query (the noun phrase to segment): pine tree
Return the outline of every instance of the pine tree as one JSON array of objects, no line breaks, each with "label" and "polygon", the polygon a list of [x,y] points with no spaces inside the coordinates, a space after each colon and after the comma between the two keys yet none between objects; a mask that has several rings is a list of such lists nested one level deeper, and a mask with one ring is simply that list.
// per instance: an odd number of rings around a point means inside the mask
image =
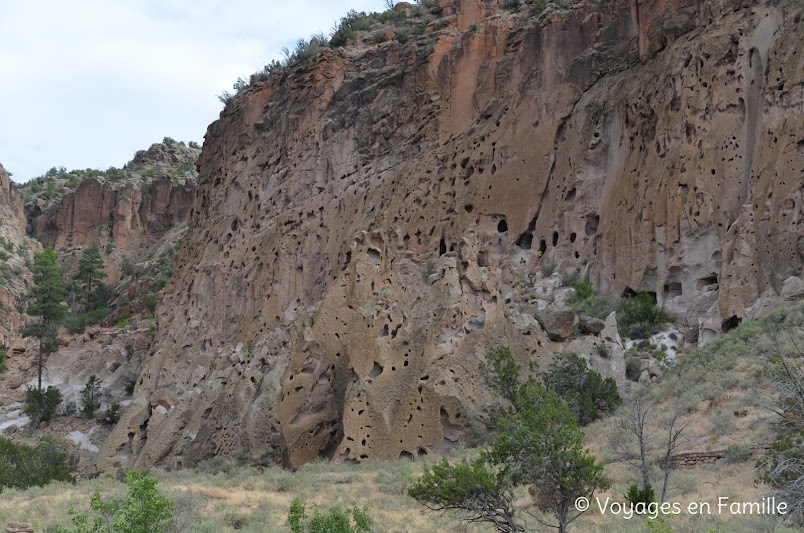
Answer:
[{"label": "pine tree", "polygon": [[101,286],[101,280],[106,279],[105,267],[98,244],[92,244],[85,249],[79,263],[77,271],[74,277],[74,281],[79,298],[83,301],[85,311],[90,311],[96,308],[99,303],[98,293]]},{"label": "pine tree", "polygon": [[48,248],[34,255],[33,278],[33,285],[28,294],[28,300],[27,315],[40,318],[35,322],[26,326],[22,332],[24,337],[34,337],[39,339],[39,352],[36,362],[38,369],[38,392],[42,392],[42,374],[46,356],[56,352],[58,348],[57,335],[59,326],[66,315],[67,309],[64,304],[66,292],[61,272],[57,264],[57,256],[54,250]]},{"label": "pine tree", "polygon": [[96,377],[93,373],[88,380],[85,387],[81,392],[83,400],[83,406],[82,411],[88,418],[92,418],[95,412],[100,406],[100,402],[98,401],[100,390],[101,380]]}]

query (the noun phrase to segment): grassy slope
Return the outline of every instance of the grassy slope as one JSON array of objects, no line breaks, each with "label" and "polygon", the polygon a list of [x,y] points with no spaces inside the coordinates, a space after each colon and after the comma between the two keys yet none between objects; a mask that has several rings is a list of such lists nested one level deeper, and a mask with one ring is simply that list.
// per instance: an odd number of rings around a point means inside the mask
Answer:
[{"label": "grassy slope", "polygon": [[[233,461],[215,460],[200,470],[158,474],[161,488],[182,505],[195,510],[187,515],[194,525],[191,532],[246,531],[254,532],[287,531],[285,521],[290,502],[295,497],[324,506],[367,506],[379,532],[486,531],[425,511],[404,494],[408,484],[419,474],[421,462],[371,462],[356,466],[321,463],[310,464],[294,473],[275,468],[259,469],[235,466]],[[757,322],[747,322],[717,341],[687,356],[646,391],[657,406],[654,421],[656,454],[661,446],[661,422],[679,401],[687,408],[691,437],[681,445],[679,452],[717,450],[736,444],[746,446],[771,442],[775,417],[760,407],[758,394],[766,389],[760,364],[779,349],[785,349],[786,336],[775,334],[774,325],[801,328],[804,323],[804,305],[782,309]],[[105,496],[123,492],[124,486],[111,475],[79,482],[76,486],[61,484],[21,491],[4,491],[0,496],[0,526],[16,520],[32,521],[43,532],[49,525],[69,523],[67,511],[72,506],[86,509],[92,492],[99,489]],[[769,491],[767,486],[754,484],[754,457],[673,472],[668,499],[686,504],[692,501],[716,502],[719,495],[737,500],[753,502]],[[587,427],[587,444],[605,464],[614,486],[607,494],[620,501],[628,485],[638,480],[636,469],[618,460],[611,444],[621,432],[611,417]],[[765,517],[702,516],[692,517],[685,513],[665,521],[658,531],[790,531],[789,527]],[[590,512],[574,524],[575,531],[651,531],[644,518],[625,519]],[[737,407],[750,407],[747,417],[735,417],[733,413]],[[662,490],[658,465],[654,465],[654,485]],[[527,494],[519,491],[520,504],[527,505]],[[465,456],[474,452],[462,451],[455,456]]]}]

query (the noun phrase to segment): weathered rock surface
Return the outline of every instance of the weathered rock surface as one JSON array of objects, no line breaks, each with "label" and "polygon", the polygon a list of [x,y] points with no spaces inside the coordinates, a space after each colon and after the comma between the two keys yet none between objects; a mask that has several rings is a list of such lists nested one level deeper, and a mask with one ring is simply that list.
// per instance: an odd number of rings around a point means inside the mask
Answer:
[{"label": "weathered rock surface", "polygon": [[106,171],[52,169],[46,175],[19,186],[24,196],[28,232],[58,252],[61,266],[68,279],[72,275],[85,246],[96,243],[102,247],[108,276],[105,281],[112,286],[119,280],[123,260],[135,265],[148,257],[161,242],[167,233],[185,220],[194,196],[197,173],[194,165],[201,150],[166,138],[164,143],[154,143],[149,149],[138,151],[133,159],[121,169],[110,168]]},{"label": "weathered rock surface", "polygon": [[84,246],[95,243],[104,248],[109,247],[109,253],[105,257],[109,283],[115,283],[120,275],[120,264],[125,256],[136,260],[140,257],[174,226],[182,222],[190,207],[195,189],[194,183],[188,181],[177,185],[166,175],[147,183],[126,183],[121,186],[108,181],[91,178],[85,179],[74,192],[69,193],[42,214],[33,213],[33,230],[44,245],[52,247],[58,251],[66,271],[72,271],[80,258]]},{"label": "weathered rock surface", "polygon": [[[803,254],[804,74],[802,3],[792,0],[764,4],[747,0],[578,3],[568,10],[549,10],[537,20],[502,12],[480,0],[439,3],[449,27],[405,42],[388,41],[360,51],[328,51],[237,96],[209,129],[199,164],[199,187],[189,219],[188,239],[157,313],[158,332],[132,404],[101,450],[97,468],[193,465],[204,458],[244,450],[258,456],[270,451],[295,466],[322,456],[345,461],[422,455],[485,437],[491,400],[478,368],[489,346],[508,343],[522,364],[548,359],[555,348],[533,317],[519,310],[519,286],[537,262],[537,251],[561,269],[587,264],[593,284],[611,294],[648,289],[686,324],[707,316],[724,330],[761,297],[778,306],[786,279],[801,277]],[[612,316],[600,334],[613,356],[594,364],[623,372],[622,345]]]},{"label": "weathered rock surface", "polygon": [[536,318],[546,332],[549,338],[554,341],[563,341],[572,335],[579,323],[579,318],[571,308],[550,305],[536,312]]},{"label": "weathered rock surface", "polygon": [[581,315],[579,322],[579,328],[582,333],[587,334],[591,334],[595,335],[601,332],[605,327],[605,321],[592,317]]},{"label": "weathered rock surface", "polygon": [[21,197],[16,187],[11,181],[4,167],[0,164],[0,344],[11,345],[17,338],[16,333],[23,324],[24,318],[19,309],[26,292],[26,283],[32,278],[26,264],[41,247],[39,243],[25,236],[25,219]]}]

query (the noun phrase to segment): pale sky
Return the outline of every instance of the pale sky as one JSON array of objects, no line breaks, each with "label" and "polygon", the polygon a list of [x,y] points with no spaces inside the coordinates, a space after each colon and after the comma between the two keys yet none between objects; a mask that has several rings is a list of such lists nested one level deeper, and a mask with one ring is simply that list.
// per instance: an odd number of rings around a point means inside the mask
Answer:
[{"label": "pale sky", "polygon": [[263,0],[0,0],[0,161],[19,183],[43,174],[50,168],[62,166],[71,169],[121,167],[138,151],[169,136],[177,140],[202,142],[208,124],[215,120],[223,107],[216,96],[231,88],[238,76],[246,77],[281,55],[280,49],[316,32],[329,33],[335,22],[350,10],[383,11],[384,0]]}]

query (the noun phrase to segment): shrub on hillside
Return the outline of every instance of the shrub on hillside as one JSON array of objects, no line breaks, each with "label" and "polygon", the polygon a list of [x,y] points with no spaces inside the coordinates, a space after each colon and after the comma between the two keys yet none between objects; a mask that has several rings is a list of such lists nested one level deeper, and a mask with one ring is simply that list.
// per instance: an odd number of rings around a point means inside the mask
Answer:
[{"label": "shrub on hillside", "polygon": [[97,410],[100,406],[100,400],[99,400],[101,380],[95,375],[91,375],[88,380],[84,388],[81,392],[83,402],[82,409],[82,413],[88,418],[92,418]]},{"label": "shrub on hillside", "polygon": [[293,533],[370,533],[373,522],[365,510],[357,507],[342,509],[336,506],[329,509],[326,513],[322,513],[315,509],[313,515],[308,515],[304,504],[298,499],[293,499],[288,515],[288,525]]},{"label": "shrub on hillside", "polygon": [[95,492],[90,503],[94,516],[90,517],[88,512],[79,513],[71,509],[73,528],[55,527],[55,533],[166,533],[174,529],[173,511],[174,503],[159,492],[156,479],[144,472],[131,471],[126,474],[125,483],[129,490],[125,498],[102,500],[99,492]]},{"label": "shrub on hillside", "polygon": [[79,334],[84,332],[87,327],[94,325],[100,324],[109,313],[108,309],[104,307],[87,312],[71,315],[63,322],[68,332],[72,334]]},{"label": "shrub on hillside", "polygon": [[564,399],[579,425],[584,426],[596,420],[599,412],[607,413],[611,412],[621,404],[622,400],[617,390],[615,381],[611,378],[603,378],[599,373],[588,367],[587,361],[574,353],[566,353],[558,355],[548,368],[540,377],[545,387],[555,391]]},{"label": "shrub on hillside", "polygon": [[626,378],[634,382],[638,382],[641,376],[642,368],[642,363],[640,358],[636,357],[626,357]]},{"label": "shrub on hillside", "polygon": [[101,414],[100,421],[103,425],[113,425],[119,422],[121,416],[120,409],[121,407],[119,403],[116,402],[111,404],[109,408]]},{"label": "shrub on hillside", "polygon": [[54,440],[45,438],[35,447],[14,443],[0,436],[0,491],[6,488],[24,489],[33,486],[43,486],[54,480],[74,482],[71,472],[77,468],[77,458],[71,454],[61,445]]},{"label": "shrub on hillside", "polygon": [[40,390],[29,386],[26,391],[25,405],[23,409],[24,413],[31,419],[31,426],[36,427],[40,422],[50,420],[55,414],[58,406],[62,400],[61,392],[56,388],[52,386],[48,386],[46,390]]},{"label": "shrub on hillside", "polygon": [[657,325],[670,321],[669,315],[662,309],[657,306],[653,298],[649,293],[644,292],[623,301],[622,310],[618,315],[618,324],[625,326],[629,326],[642,323],[642,324]]},{"label": "shrub on hillside", "polygon": [[568,305],[579,315],[584,315],[604,320],[612,313],[619,310],[619,301],[610,299],[604,295],[592,291],[590,282],[583,282],[575,285],[576,293],[573,298],[569,299]]},{"label": "shrub on hillside", "polygon": [[0,344],[0,374],[6,371],[8,367],[8,360],[7,358],[8,346],[4,344]]}]

